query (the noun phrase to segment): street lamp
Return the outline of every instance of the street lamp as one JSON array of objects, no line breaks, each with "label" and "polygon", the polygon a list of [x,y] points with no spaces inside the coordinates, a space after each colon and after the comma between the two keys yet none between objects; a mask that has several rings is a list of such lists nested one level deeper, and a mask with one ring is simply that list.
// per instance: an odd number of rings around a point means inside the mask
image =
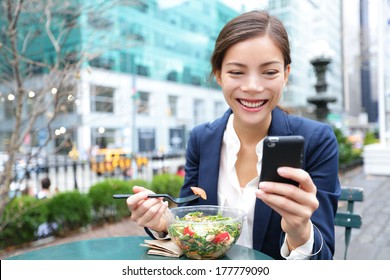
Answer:
[{"label": "street lamp", "polygon": [[308,102],[316,106],[315,111],[316,116],[317,120],[322,122],[326,121],[329,110],[326,104],[335,102],[337,99],[332,96],[328,96],[326,93],[327,90],[326,73],[328,66],[332,61],[332,58],[334,54],[334,51],[330,49],[329,45],[326,41],[322,40],[318,40],[313,44],[312,48],[312,52],[310,56],[310,62],[313,66],[315,71],[317,81],[316,82],[315,87],[317,94],[313,96],[306,98]]}]

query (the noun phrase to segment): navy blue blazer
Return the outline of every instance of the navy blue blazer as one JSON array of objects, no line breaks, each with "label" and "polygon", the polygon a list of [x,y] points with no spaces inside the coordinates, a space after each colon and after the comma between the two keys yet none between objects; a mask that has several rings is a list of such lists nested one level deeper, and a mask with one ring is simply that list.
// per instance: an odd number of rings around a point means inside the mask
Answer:
[{"label": "navy blue blazer", "polygon": [[[329,125],[289,114],[276,107],[272,113],[272,121],[268,132],[269,136],[296,135],[302,135],[305,139],[303,169],[309,173],[317,188],[317,197],[319,201],[319,208],[312,214],[311,221],[318,229],[314,229],[314,243],[313,252],[317,252],[321,247],[321,238],[317,230],[321,232],[323,239],[322,250],[311,259],[333,259],[335,242],[334,233],[334,217],[337,210],[337,203],[340,192],[340,185],[338,177],[338,144],[332,129]],[[218,205],[218,182],[221,148],[224,132],[231,112],[230,108],[222,117],[212,122],[196,126],[191,132],[186,153],[185,180],[179,196],[187,196],[193,194],[189,186],[199,186],[207,192],[207,200],[199,199],[190,205]],[[276,259],[283,259],[280,254],[280,250],[284,236],[281,227],[281,216],[258,198],[255,205],[255,215],[253,231],[253,248],[262,252]]]}]

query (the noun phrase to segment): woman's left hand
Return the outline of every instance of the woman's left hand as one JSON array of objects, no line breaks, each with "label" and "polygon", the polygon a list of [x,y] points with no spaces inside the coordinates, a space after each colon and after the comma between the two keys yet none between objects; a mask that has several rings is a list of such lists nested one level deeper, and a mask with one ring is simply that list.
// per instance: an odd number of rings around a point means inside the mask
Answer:
[{"label": "woman's left hand", "polygon": [[261,182],[259,185],[259,190],[256,191],[256,196],[282,216],[281,226],[283,231],[287,234],[288,243],[291,247],[296,248],[304,244],[309,240],[311,231],[311,224],[310,219],[313,213],[318,208],[319,203],[316,197],[317,189],[308,173],[302,169],[287,167],[282,167],[277,170],[280,176],[291,179],[299,183],[299,187],[289,184],[273,182]]}]

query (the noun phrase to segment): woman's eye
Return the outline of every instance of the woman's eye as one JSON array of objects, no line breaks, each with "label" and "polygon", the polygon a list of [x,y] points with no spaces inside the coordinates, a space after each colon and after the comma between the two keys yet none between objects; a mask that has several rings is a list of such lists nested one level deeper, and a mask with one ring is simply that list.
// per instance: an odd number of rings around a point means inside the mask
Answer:
[{"label": "woman's eye", "polygon": [[243,74],[242,72],[238,71],[229,71],[228,73],[232,75],[237,75],[235,76]]},{"label": "woman's eye", "polygon": [[265,74],[267,76],[273,76],[279,73],[277,72],[279,71],[266,71]]}]

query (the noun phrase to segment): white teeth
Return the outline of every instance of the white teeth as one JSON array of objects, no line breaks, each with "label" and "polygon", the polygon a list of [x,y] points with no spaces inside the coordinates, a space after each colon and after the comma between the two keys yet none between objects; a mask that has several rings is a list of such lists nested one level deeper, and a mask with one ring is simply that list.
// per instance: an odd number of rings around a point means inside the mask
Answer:
[{"label": "white teeth", "polygon": [[266,101],[256,102],[249,102],[244,100],[240,100],[240,103],[246,107],[251,108],[258,108],[262,106],[265,102]]}]

